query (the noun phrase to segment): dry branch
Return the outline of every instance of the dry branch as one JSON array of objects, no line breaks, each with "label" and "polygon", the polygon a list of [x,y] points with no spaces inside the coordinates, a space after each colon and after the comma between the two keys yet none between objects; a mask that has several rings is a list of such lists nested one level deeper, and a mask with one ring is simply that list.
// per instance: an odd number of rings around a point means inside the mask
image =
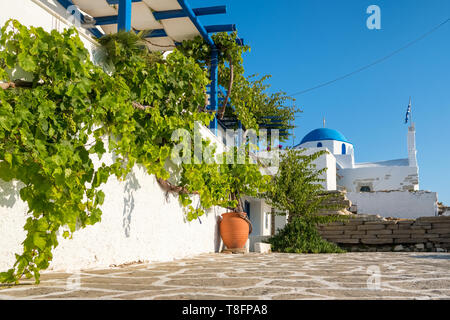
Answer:
[{"label": "dry branch", "polygon": [[191,192],[185,188],[184,187],[176,186],[165,180],[161,178],[157,178],[157,181],[162,188],[167,191],[176,193],[181,194],[199,194],[196,192]]},{"label": "dry branch", "polygon": [[16,87],[14,86],[16,85],[12,82],[7,82],[5,83],[0,83],[0,88],[4,90],[5,90],[11,87],[12,88]]},{"label": "dry branch", "polygon": [[145,110],[149,108],[152,108],[152,106],[145,106],[137,102],[134,102],[133,100],[132,105],[133,107],[140,110]]},{"label": "dry branch", "polygon": [[230,97],[234,81],[234,70],[233,61],[231,55],[229,56],[230,74],[230,79],[227,94],[225,98],[222,106],[219,112],[218,113],[218,117],[221,121],[222,120],[225,114],[226,107],[228,103],[228,101]]}]

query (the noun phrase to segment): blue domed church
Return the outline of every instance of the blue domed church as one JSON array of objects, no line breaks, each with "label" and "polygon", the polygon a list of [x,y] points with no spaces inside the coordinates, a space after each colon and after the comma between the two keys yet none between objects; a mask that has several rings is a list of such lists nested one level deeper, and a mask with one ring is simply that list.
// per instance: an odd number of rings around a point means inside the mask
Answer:
[{"label": "blue domed church", "polygon": [[327,150],[328,154],[318,164],[319,167],[327,167],[327,189],[344,189],[349,192],[363,192],[386,191],[398,190],[403,191],[412,191],[419,190],[418,165],[417,167],[415,140],[415,129],[413,124],[408,131],[408,158],[375,162],[361,163],[355,163],[355,149],[353,144],[339,131],[327,128],[322,128],[316,129],[306,134],[299,144],[293,148],[301,149],[306,148],[310,153],[320,150]]},{"label": "blue domed church", "polygon": [[432,216],[438,214],[438,197],[436,192],[419,190],[419,172],[416,154],[415,126],[413,122],[408,128],[407,137],[407,158],[359,163],[355,162],[355,152],[356,148],[350,140],[339,131],[327,128],[320,128],[313,130],[305,135],[299,144],[293,148],[298,149],[304,149],[306,154],[311,154],[324,149],[329,152],[317,159],[315,163],[317,169],[328,168],[322,176],[324,188],[329,191],[337,190],[345,192],[346,196],[352,203],[352,211],[367,214],[378,214],[385,217],[408,218],[415,218],[423,216]]}]

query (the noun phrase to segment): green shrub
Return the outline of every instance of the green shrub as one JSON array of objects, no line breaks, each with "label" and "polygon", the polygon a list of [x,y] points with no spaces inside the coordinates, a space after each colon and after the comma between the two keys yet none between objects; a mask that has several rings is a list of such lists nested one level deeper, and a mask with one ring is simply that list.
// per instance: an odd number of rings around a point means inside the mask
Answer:
[{"label": "green shrub", "polygon": [[272,250],[276,252],[293,253],[341,253],[346,252],[334,244],[322,239],[316,227],[317,221],[318,220],[313,217],[296,216],[282,229],[275,235],[271,237],[268,241],[272,246]]}]

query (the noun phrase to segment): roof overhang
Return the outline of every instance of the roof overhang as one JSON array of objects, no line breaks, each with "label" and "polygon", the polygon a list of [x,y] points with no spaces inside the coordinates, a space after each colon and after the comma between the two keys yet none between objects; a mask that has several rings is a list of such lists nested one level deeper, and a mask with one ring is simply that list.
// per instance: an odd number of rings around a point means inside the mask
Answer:
[{"label": "roof overhang", "polygon": [[[149,48],[154,51],[166,51],[173,50],[175,46],[185,40],[190,40],[200,35],[212,48],[214,44],[210,34],[217,32],[228,32],[237,30],[234,24],[203,26],[198,17],[207,15],[222,14],[226,13],[226,6],[215,6],[196,8],[191,8],[186,0],[57,0],[61,5],[72,12],[76,11],[82,25],[96,37],[100,37],[105,34],[115,33],[122,28],[124,23],[137,32],[144,30],[149,31],[146,37]],[[124,16],[124,12],[130,15],[129,20]]]}]

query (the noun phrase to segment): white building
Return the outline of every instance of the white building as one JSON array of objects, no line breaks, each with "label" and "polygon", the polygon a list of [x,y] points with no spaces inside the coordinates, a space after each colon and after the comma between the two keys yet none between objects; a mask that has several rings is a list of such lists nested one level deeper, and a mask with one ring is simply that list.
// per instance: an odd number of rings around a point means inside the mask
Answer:
[{"label": "white building", "polygon": [[357,206],[358,213],[377,214],[388,217],[407,218],[412,218],[437,214],[437,193],[425,191],[419,191],[419,172],[416,154],[415,131],[415,125],[413,124],[408,128],[407,141],[408,157],[403,159],[361,163],[355,163],[355,147],[343,134],[335,130],[324,128],[316,129],[307,134],[295,148],[300,149],[305,148],[310,153],[325,149],[330,153],[316,160],[317,169],[328,168],[323,177],[325,179],[324,186],[326,190],[346,189],[348,198]]}]

